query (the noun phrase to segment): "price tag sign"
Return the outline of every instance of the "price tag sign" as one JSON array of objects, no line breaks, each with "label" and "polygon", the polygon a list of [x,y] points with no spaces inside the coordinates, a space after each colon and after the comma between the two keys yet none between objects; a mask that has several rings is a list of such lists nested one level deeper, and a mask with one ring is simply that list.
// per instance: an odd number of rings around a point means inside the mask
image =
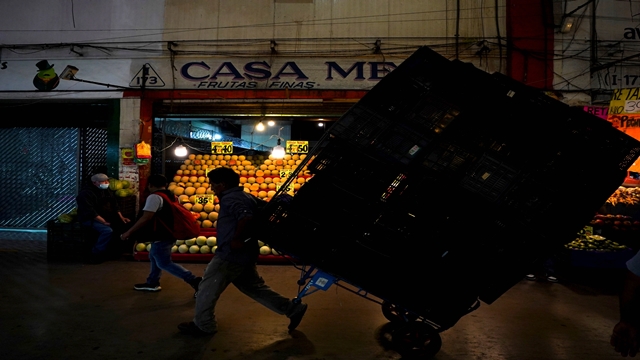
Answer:
[{"label": "price tag sign", "polygon": [[[294,195],[293,190],[294,192],[293,184],[289,184],[289,185],[285,191],[287,193],[291,195]],[[283,185],[282,183],[278,183],[276,186],[276,191],[280,191],[280,189]]]},{"label": "price tag sign", "polygon": [[308,141],[286,141],[285,151],[290,154],[307,153],[308,153]]},{"label": "price tag sign", "polygon": [[196,195],[195,196],[195,203],[205,205],[209,203],[212,204],[214,203],[214,195],[212,194],[198,194]]},{"label": "price tag sign", "polygon": [[231,142],[211,142],[211,153],[214,154],[232,154],[233,152],[233,143]]},{"label": "price tag sign", "polygon": [[283,182],[291,175],[292,171],[291,169],[280,169],[279,172],[279,176]]}]

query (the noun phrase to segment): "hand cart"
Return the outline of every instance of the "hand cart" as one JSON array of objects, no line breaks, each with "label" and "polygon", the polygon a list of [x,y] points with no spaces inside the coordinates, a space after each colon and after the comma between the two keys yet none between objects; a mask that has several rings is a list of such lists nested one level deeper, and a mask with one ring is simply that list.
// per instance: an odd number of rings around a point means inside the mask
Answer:
[{"label": "hand cart", "polygon": [[[384,327],[379,339],[385,347],[393,349],[407,359],[430,359],[438,353],[442,345],[441,332],[451,327],[452,323],[447,326],[443,326],[428,319],[421,315],[392,302],[378,297],[361,288],[349,283],[343,279],[323,271],[315,266],[295,266],[301,270],[301,276],[297,283],[300,288],[297,296],[293,300],[294,304],[301,302],[303,297],[308,296],[320,290],[326,291],[333,285],[337,286],[357,295],[380,305],[384,316],[390,323]],[[481,302],[478,300],[467,309],[465,315],[479,308]]]}]

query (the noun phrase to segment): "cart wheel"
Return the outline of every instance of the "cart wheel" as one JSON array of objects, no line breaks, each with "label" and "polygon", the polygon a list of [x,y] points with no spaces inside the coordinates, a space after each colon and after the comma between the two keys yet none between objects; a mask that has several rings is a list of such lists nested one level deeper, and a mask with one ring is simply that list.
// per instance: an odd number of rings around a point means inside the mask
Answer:
[{"label": "cart wheel", "polygon": [[404,358],[411,359],[430,359],[438,353],[442,345],[442,340],[440,334],[435,331],[432,327],[425,323],[414,321],[398,328],[392,333],[392,340],[397,350]]},{"label": "cart wheel", "polygon": [[397,306],[388,302],[384,301],[382,305],[382,312],[386,319],[392,322],[411,322],[417,320],[417,315],[410,313],[404,309]]}]

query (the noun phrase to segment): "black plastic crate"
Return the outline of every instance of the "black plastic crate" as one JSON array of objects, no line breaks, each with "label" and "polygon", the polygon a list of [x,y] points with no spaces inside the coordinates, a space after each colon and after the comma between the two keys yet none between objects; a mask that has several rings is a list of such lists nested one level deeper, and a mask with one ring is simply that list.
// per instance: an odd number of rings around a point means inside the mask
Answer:
[{"label": "black plastic crate", "polygon": [[137,198],[134,194],[130,196],[122,197],[117,197],[117,200],[119,208],[124,217],[129,219],[133,221],[137,218]]},{"label": "black plastic crate", "polygon": [[[489,304],[521,279],[530,264],[543,253],[571,240],[623,181],[627,168],[640,156],[640,142],[614,128],[606,121],[557,101],[532,88],[501,76],[487,74],[466,64],[445,60],[431,50],[421,49],[383,79],[342,117],[329,131],[332,136],[310,154],[315,159],[307,165],[314,176],[296,195],[290,204],[273,213],[270,224],[275,237],[268,243],[382,297],[406,306],[429,317],[440,311],[454,311],[448,304],[465,304],[467,299],[478,297]],[[489,116],[477,112],[488,105],[500,110]]]},{"label": "black plastic crate", "polygon": [[94,230],[83,228],[79,222],[66,223],[62,223],[56,220],[51,220],[47,222],[47,259],[50,261],[81,261],[85,260],[95,242],[96,236]]}]

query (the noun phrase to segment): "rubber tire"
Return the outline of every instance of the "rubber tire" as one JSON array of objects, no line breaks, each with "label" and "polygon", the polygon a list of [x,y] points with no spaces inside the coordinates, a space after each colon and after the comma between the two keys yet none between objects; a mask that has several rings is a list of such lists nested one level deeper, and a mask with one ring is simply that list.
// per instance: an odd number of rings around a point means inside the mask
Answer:
[{"label": "rubber tire", "polygon": [[417,318],[417,316],[397,306],[386,301],[384,301],[382,305],[382,312],[386,319],[392,322],[402,322],[402,323],[415,321]]},{"label": "rubber tire", "polygon": [[426,323],[414,321],[406,324],[395,329],[392,335],[392,341],[397,352],[405,359],[431,359],[440,351],[442,344],[442,340],[439,333]]}]

